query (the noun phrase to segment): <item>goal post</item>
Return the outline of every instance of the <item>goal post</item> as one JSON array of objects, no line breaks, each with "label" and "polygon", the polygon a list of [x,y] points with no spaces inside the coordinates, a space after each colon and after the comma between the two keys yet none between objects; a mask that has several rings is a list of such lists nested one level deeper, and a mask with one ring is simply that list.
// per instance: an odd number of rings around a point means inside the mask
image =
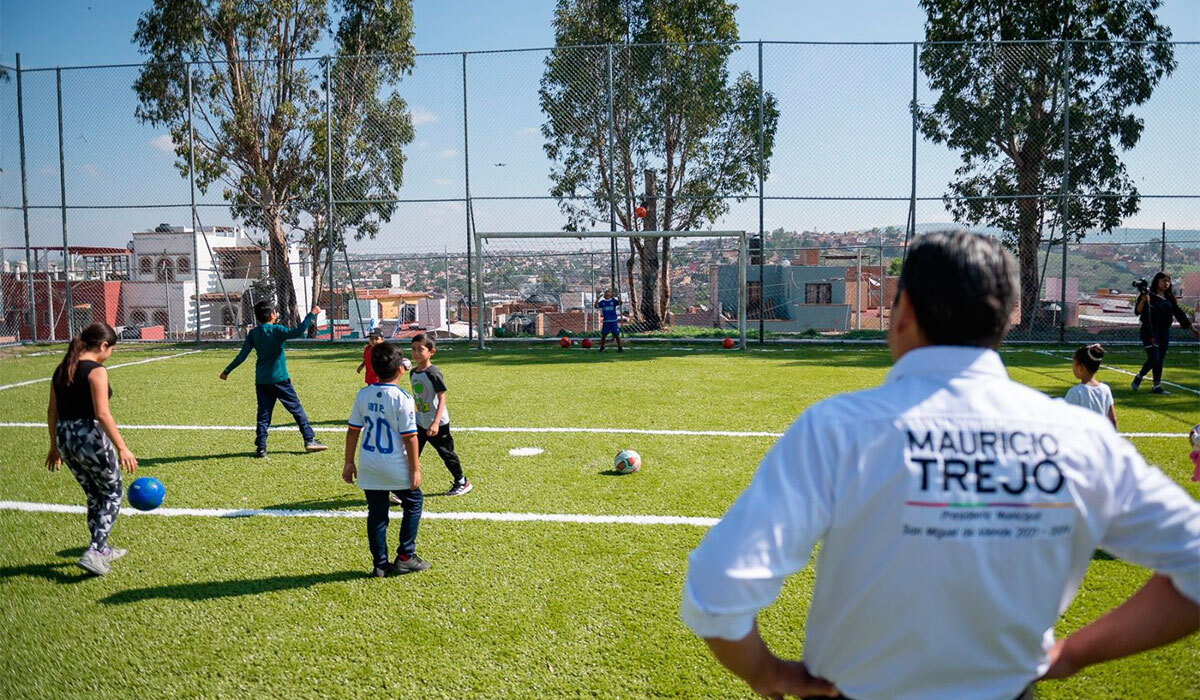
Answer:
[{"label": "goal post", "polygon": [[[618,296],[633,298],[649,288],[661,292],[663,280],[670,290],[669,305],[647,330],[658,331],[670,328],[676,319],[688,321],[681,326],[704,326],[736,332],[740,349],[746,349],[748,239],[745,230],[689,230],[685,231],[527,231],[474,233],[475,252],[471,272],[475,281],[473,322],[477,331],[477,347],[484,350],[487,339],[502,334],[548,337],[597,332],[593,309],[598,281],[618,290]],[[655,269],[663,277],[647,287],[640,268],[632,260],[633,239],[649,239],[655,243]],[[611,268],[611,240],[630,243],[622,250],[618,245],[620,262]],[[666,261],[656,257],[662,238],[680,242],[670,247]],[[645,300],[630,310],[637,317]]]}]

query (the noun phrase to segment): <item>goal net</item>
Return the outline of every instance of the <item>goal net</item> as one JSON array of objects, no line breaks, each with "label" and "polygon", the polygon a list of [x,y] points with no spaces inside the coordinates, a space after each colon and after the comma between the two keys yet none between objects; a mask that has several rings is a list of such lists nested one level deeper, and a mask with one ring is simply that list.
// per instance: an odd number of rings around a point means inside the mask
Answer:
[{"label": "goal net", "polygon": [[599,337],[603,318],[596,304],[608,289],[619,302],[619,324],[622,335],[648,337],[707,338],[735,337],[745,347],[747,307],[746,293],[747,235],[744,231],[671,231],[569,232],[477,232],[473,274],[475,282],[471,318],[477,329],[479,348],[489,340],[509,338]]}]

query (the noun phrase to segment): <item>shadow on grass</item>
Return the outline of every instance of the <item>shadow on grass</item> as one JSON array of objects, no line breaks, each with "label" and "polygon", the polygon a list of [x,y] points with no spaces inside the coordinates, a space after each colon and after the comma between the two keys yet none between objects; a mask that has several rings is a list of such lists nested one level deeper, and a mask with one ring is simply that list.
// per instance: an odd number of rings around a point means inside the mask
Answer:
[{"label": "shadow on grass", "polygon": [[1091,561],[1113,561],[1117,559],[1112,555],[1100,549],[1095,549],[1091,557]]},{"label": "shadow on grass", "polygon": [[34,564],[30,565],[0,568],[0,580],[19,577],[32,577],[41,578],[59,584],[72,584],[81,582],[95,577],[75,567],[75,563],[60,562],[51,564]]},{"label": "shadow on grass", "polygon": [[147,467],[161,465],[169,465],[184,462],[204,460],[212,460],[242,458],[251,458],[253,453],[250,450],[231,453],[217,454],[201,454],[166,457],[138,458],[138,467]]},{"label": "shadow on grass", "polygon": [[310,587],[318,585],[367,578],[367,573],[358,571],[340,571],[327,573],[292,576],[279,576],[254,579],[242,579],[192,583],[131,589],[114,594],[100,600],[103,604],[115,605],[162,599],[199,601],[259,594]]},{"label": "shadow on grass", "polygon": [[365,497],[356,497],[347,495],[330,498],[304,500],[267,506],[265,510],[335,510],[354,506],[365,507],[366,503]]},{"label": "shadow on grass", "polygon": [[626,476],[635,472],[626,473],[618,471],[614,469],[601,470],[603,471],[598,472],[599,475],[606,476]]}]

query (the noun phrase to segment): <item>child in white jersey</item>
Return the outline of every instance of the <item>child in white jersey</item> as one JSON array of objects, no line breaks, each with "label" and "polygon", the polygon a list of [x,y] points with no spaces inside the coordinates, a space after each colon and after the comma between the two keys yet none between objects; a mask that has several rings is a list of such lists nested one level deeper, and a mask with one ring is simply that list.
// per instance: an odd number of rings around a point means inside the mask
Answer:
[{"label": "child in white jersey", "polygon": [[1065,399],[1068,403],[1083,407],[1106,416],[1116,429],[1117,424],[1113,397],[1110,387],[1106,384],[1096,381],[1095,375],[1098,371],[1105,352],[1102,346],[1097,343],[1078,348],[1073,355],[1073,375],[1081,381],[1067,392]]},{"label": "child in white jersey", "polygon": [[[348,423],[345,446],[345,459],[342,477],[348,483],[356,483],[363,490],[368,504],[367,527],[369,546],[373,561],[372,575],[382,577],[426,570],[431,566],[415,554],[415,545],[423,503],[418,455],[417,426],[414,403],[410,395],[396,384],[402,373],[402,353],[397,346],[384,342],[371,347],[371,364],[380,381],[358,391]],[[404,508],[395,562],[389,562],[387,538],[389,494],[395,495]],[[356,465],[355,458],[361,442],[362,453]]]}]

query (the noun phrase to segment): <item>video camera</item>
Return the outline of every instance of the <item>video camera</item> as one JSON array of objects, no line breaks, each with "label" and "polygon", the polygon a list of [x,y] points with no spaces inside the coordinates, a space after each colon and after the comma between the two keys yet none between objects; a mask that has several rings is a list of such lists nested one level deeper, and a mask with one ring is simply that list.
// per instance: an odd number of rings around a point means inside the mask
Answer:
[{"label": "video camera", "polygon": [[1139,293],[1144,294],[1148,293],[1149,286],[1149,282],[1144,278],[1133,281],[1132,285]]}]

